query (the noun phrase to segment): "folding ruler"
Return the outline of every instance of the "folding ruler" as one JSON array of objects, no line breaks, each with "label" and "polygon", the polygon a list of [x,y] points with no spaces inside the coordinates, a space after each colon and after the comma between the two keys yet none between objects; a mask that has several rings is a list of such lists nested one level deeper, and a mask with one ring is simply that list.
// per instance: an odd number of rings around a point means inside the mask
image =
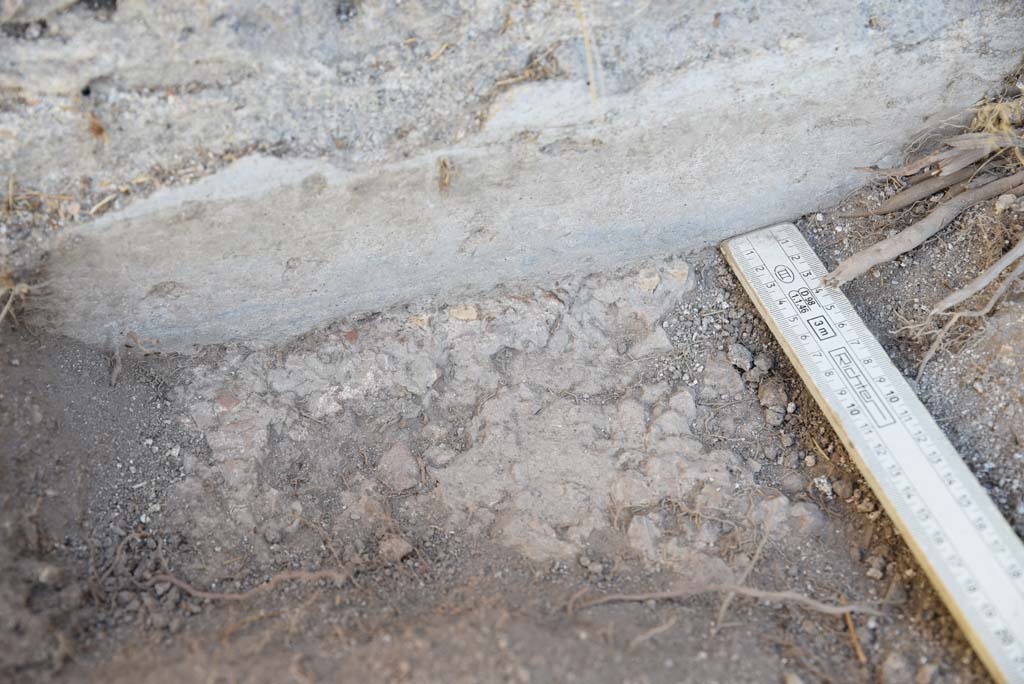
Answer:
[{"label": "folding ruler", "polygon": [[726,241],[721,247],[733,270],[927,574],[993,677],[1000,682],[1024,684],[1024,546],[839,288],[822,285],[827,270],[794,224],[780,224]]}]

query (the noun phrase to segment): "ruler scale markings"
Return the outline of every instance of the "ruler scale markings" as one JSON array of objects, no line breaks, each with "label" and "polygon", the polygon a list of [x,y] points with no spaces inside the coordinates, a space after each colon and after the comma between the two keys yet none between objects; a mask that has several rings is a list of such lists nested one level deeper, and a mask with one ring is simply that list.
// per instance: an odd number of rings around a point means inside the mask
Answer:
[{"label": "ruler scale markings", "polygon": [[[900,412],[901,416],[907,417],[908,429],[914,438],[919,439],[924,436],[923,431],[917,423],[917,421],[913,419],[912,415],[909,410],[904,408]],[[859,342],[859,340],[850,340],[844,333],[839,333],[845,338],[848,343],[852,343]],[[947,484],[953,484],[951,474],[947,479]],[[866,362],[870,362],[870,357],[861,360]],[[789,244],[793,241],[787,239],[783,242]],[[848,374],[843,374],[843,377],[848,378]],[[810,284],[805,281],[805,285],[810,285]],[[831,299],[830,294],[826,299]],[[848,381],[846,386],[849,386]],[[881,377],[885,376],[878,376]]]},{"label": "ruler scale markings", "polygon": [[[917,434],[913,435],[919,440],[923,435],[921,430],[914,428],[913,432]],[[898,473],[898,468],[893,470],[893,474]],[[909,413],[905,411],[901,411],[901,413],[907,414]],[[861,427],[865,427],[867,424],[861,424]],[[835,389],[834,383],[829,383],[833,385],[833,389]],[[853,340],[847,340],[851,342],[855,340]],[[767,280],[766,278],[761,280]],[[775,303],[780,303],[779,301]],[[763,265],[763,259],[762,262]]]},{"label": "ruler scale markings", "polygon": [[[923,436],[923,431],[917,426],[915,421],[914,427],[908,427],[912,435],[916,440],[920,440]],[[910,412],[905,409],[901,411],[901,415],[907,418],[908,422],[912,419]],[[942,474],[945,475],[944,480],[946,480],[947,484],[951,484],[952,476],[945,473]],[[841,390],[840,393],[841,396],[847,396],[847,392]],[[848,373],[842,373],[840,377],[844,377],[848,379]],[[855,342],[855,340],[846,339],[847,342],[851,343]],[[789,244],[792,242],[789,240],[785,240],[785,244]],[[847,382],[847,387],[849,387],[849,382]],[[847,336],[843,335],[844,339]],[[863,429],[864,425],[860,426]],[[805,281],[805,285],[807,284]]]},{"label": "ruler scale markings", "polygon": [[[890,475],[895,476],[899,475],[899,469],[893,465],[890,469]],[[922,435],[921,430],[912,430],[914,438],[920,438]],[[844,389],[840,389],[838,393],[842,396],[847,396],[848,392]],[[801,335],[801,340],[807,340],[810,338],[805,335]],[[776,300],[775,303],[781,305],[783,304],[783,300]],[[971,591],[977,591],[973,584],[971,587]],[[846,408],[850,409],[852,404],[848,404]],[[863,427],[867,424],[863,424],[859,427]],[[927,511],[922,510],[923,513],[927,513]],[[833,387],[835,390],[835,386],[833,383]],[[852,340],[845,340],[849,342]]]},{"label": "ruler scale markings", "polygon": [[855,460],[987,667],[999,681],[1024,684],[1024,547],[841,291],[821,285],[826,268],[793,224],[783,224],[728,241],[722,246],[727,259]]}]

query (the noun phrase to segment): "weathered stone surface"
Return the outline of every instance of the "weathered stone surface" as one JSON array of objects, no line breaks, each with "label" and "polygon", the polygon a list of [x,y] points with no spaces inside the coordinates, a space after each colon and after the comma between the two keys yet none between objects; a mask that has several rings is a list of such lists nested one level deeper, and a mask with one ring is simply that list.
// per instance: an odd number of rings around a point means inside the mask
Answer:
[{"label": "weathered stone surface", "polygon": [[766,408],[777,409],[784,411],[787,405],[789,400],[784,383],[781,378],[774,377],[760,384],[758,391],[758,398],[762,406]]},{"label": "weathered stone surface", "polygon": [[[126,188],[91,221],[88,203],[49,266],[54,326],[82,340],[105,345],[128,329],[170,351],[230,340],[280,340],[332,318],[422,296],[447,296],[521,280],[552,283],[562,274],[603,269],[630,259],[693,247],[833,202],[863,180],[854,167],[891,161],[914,135],[963,111],[1020,60],[1024,7],[1006,0],[874,4],[871,17],[852,3],[771,0],[754,8],[738,0],[691,8],[587,2],[597,72],[588,74],[579,22],[570,4],[541,1],[509,13],[504,2],[404,4],[401,11],[371,0],[340,16],[331,3],[191,2],[160,4],[124,1],[112,12],[92,12],[84,2],[47,17],[41,36],[0,33],[0,88],[11,101],[0,107],[0,176],[16,175],[19,186],[62,194],[83,188]],[[281,156],[249,156],[188,187],[167,188],[145,199],[135,198],[134,181],[162,169],[179,178],[201,176],[254,149]],[[651,298],[637,325],[653,325],[669,273],[644,272],[634,282],[637,300]],[[10,259],[21,264],[23,241],[12,232],[3,241]]]},{"label": "weathered stone surface", "polygon": [[77,0],[0,0],[0,24],[9,23],[23,23],[39,21],[74,4]]},{"label": "weathered stone surface", "polygon": [[727,349],[727,356],[730,362],[742,371],[749,371],[753,366],[753,354],[745,347],[738,343],[731,343]]},{"label": "weathered stone surface", "polygon": [[413,547],[407,540],[400,536],[396,535],[390,535],[380,542],[378,552],[382,560],[389,563],[397,563],[414,551]]},{"label": "weathered stone surface", "polygon": [[382,482],[392,490],[400,491],[415,487],[419,482],[419,471],[416,461],[407,447],[402,444],[396,444],[382,456],[378,465],[378,469]]}]

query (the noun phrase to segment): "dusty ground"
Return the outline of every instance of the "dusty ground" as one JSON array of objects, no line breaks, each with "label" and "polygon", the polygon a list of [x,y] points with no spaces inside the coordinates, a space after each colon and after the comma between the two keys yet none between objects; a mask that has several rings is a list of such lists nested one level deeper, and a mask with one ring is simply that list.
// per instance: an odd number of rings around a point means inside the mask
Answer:
[{"label": "dusty ground", "polygon": [[[716,252],[626,266],[621,272],[565,279],[552,288],[491,293],[468,302],[424,302],[330,325],[280,348],[217,347],[191,358],[124,351],[119,372],[110,356],[23,328],[5,330],[0,355],[4,378],[0,415],[3,473],[3,674],[13,681],[330,681],[349,678],[424,681],[781,681],[788,673],[812,682],[986,682],[986,677]],[[1020,443],[989,410],[1020,411],[1010,374],[991,371],[983,380],[958,357],[942,357],[925,377],[922,392],[1011,520],[1020,509]],[[822,601],[869,603],[884,614],[852,616],[866,662],[860,663],[844,619],[785,603],[736,596],[722,613],[724,593],[700,589],[722,581],[765,590],[792,590]],[[918,351],[887,334],[892,318],[926,295],[903,280],[882,295],[855,284],[850,293],[899,360],[910,367]],[[281,571],[334,571],[330,580],[288,582],[242,601],[196,596],[189,588],[224,593],[247,591]],[[588,600],[610,593],[671,589],[694,589],[691,598],[585,607]],[[809,231],[827,260],[857,244],[812,216]],[[992,396],[972,404],[986,420],[967,422],[952,413],[981,380]],[[946,249],[934,243],[912,258],[918,269],[941,270]],[[1000,347],[976,363],[1020,363],[1019,351]],[[991,325],[1020,325],[1012,301]],[[895,266],[882,277],[911,278],[908,269]]]},{"label": "dusty ground", "polygon": [[[717,253],[709,251],[624,266],[622,270],[452,302],[426,301],[332,324],[278,348],[214,347],[188,358],[124,348],[118,358],[27,327],[3,326],[0,345],[0,681],[288,682],[337,681],[871,682],[928,684],[989,681]],[[325,18],[352,36],[351,44],[324,37],[325,16],[310,16],[290,41],[327,54],[356,91],[386,85],[409,120],[381,124],[386,102],[356,97],[296,102],[286,93],[317,90],[327,76],[311,69],[298,87],[285,73],[252,82],[238,57],[274,18],[272,10],[211,24],[229,38],[198,47],[220,55],[208,70],[157,82],[146,68],[111,79],[117,48],[83,55],[92,71],[36,67],[28,42],[50,45],[95,31],[118,40],[119,15],[97,0],[51,21],[3,29],[32,78],[47,70],[53,92],[33,104],[0,92],[0,123],[57,137],[70,154],[93,164],[70,181],[33,137],[4,138],[0,148],[31,162],[2,236],[10,261],[29,271],[60,225],[131,202],[159,185],[183,183],[251,150],[304,155],[329,149],[355,161],[400,155],[425,142],[457,142],[534,56],[554,56],[529,79],[584,73],[575,16],[540,2],[486,16],[485,40],[454,44],[435,59],[459,57],[461,91],[440,85],[428,65],[447,38],[471,29],[456,11],[438,15],[436,31],[418,37],[393,24],[386,45],[365,45],[363,25],[381,20],[349,2]],[[928,366],[917,389],[1012,524],[1024,536],[1024,302],[1019,287],[982,327],[960,333]],[[896,330],[921,319],[930,305],[975,274],[1021,232],[1021,206],[997,214],[989,202],[916,252],[846,287],[857,308],[907,374],[915,376],[923,345]],[[914,208],[897,217],[837,221],[812,215],[799,223],[829,265],[913,218]],[[786,602],[724,597],[715,582],[870,605],[883,615],[853,614],[852,623]],[[197,107],[233,113],[260,100],[281,105],[266,117],[242,118],[234,140],[184,114]],[[676,588],[695,592],[684,599],[585,605],[597,596]],[[178,127],[146,140],[117,133],[141,112]],[[243,600],[228,600],[284,572],[332,574],[315,581],[291,581]],[[188,15],[157,12],[156,33],[187,40]],[[847,204],[871,207],[887,189],[871,186]],[[627,88],[645,73],[610,73],[608,89]],[[332,126],[309,126],[308,111],[340,111]],[[382,125],[348,140],[353,119]],[[679,55],[655,54],[667,68],[684,63]],[[482,72],[473,49],[497,57]],[[525,49],[526,25],[543,27]],[[217,85],[238,80],[230,98]],[[643,49],[626,34],[622,49]]]}]

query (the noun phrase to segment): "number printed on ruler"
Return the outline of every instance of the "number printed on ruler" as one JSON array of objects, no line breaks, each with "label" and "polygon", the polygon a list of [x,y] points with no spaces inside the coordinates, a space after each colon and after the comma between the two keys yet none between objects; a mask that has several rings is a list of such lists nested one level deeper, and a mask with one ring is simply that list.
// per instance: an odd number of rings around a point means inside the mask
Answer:
[{"label": "number printed on ruler", "polygon": [[908,540],[984,662],[999,680],[1024,684],[1024,547],[841,291],[821,284],[827,270],[794,225],[785,223],[730,240],[722,247],[741,280],[820,402],[838,432],[845,435],[880,500]]}]

